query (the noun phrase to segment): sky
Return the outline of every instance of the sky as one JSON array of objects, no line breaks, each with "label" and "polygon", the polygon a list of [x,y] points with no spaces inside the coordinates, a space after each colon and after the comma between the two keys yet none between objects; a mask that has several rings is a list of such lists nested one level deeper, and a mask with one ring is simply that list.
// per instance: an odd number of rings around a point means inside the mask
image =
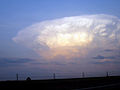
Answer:
[{"label": "sky", "polygon": [[120,39],[119,41],[120,35],[120,0],[0,0],[0,80],[7,79],[15,79],[15,73],[19,73],[22,78],[29,76],[39,76],[38,78],[44,78],[54,73],[58,73],[58,77],[61,73],[64,75],[79,76],[81,72],[85,72],[88,74],[85,76],[100,75],[105,75],[106,71],[111,72],[111,75],[120,75],[119,68],[120,70]]}]

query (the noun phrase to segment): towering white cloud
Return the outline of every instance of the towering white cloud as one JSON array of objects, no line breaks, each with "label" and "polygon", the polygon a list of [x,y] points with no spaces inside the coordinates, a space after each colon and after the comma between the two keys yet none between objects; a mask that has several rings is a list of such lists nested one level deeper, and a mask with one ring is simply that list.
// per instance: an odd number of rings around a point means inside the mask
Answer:
[{"label": "towering white cloud", "polygon": [[41,22],[30,26],[22,30],[18,33],[16,37],[13,38],[14,41],[18,43],[22,44],[32,49],[36,52],[42,56],[47,59],[54,58],[60,56],[62,56],[66,58],[79,57],[83,57],[90,53],[90,51],[96,49],[96,48],[109,49],[114,49],[119,47],[120,45],[120,19],[114,16],[102,14],[97,14],[95,15],[87,15],[77,16],[67,17],[51,20]]}]

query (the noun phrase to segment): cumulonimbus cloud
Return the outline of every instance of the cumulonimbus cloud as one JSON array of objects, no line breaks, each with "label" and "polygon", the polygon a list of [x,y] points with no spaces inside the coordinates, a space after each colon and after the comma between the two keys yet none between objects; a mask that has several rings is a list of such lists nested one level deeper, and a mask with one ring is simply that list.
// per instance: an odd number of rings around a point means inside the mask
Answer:
[{"label": "cumulonimbus cloud", "polygon": [[90,49],[91,50],[98,48],[109,49],[114,49],[120,45],[120,20],[118,17],[110,15],[101,14],[98,14],[94,15],[88,15],[76,16],[60,18],[52,20],[49,20],[34,24],[18,32],[17,36],[12,39],[17,43],[23,44],[24,45],[32,49],[39,54],[47,59],[54,58],[60,56],[62,56],[66,58],[79,57],[85,56],[85,55],[90,53]]}]

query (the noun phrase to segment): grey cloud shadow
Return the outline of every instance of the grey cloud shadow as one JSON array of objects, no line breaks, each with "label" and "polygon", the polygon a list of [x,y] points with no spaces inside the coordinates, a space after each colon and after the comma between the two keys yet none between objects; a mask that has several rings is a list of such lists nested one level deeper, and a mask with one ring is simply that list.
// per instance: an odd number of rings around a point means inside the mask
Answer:
[{"label": "grey cloud shadow", "polygon": [[114,64],[120,64],[120,61],[106,61],[102,62],[93,62],[93,64],[111,64],[109,63]]},{"label": "grey cloud shadow", "polygon": [[111,49],[106,49],[103,51],[108,52],[113,52],[115,50]]},{"label": "grey cloud shadow", "polygon": [[116,57],[114,56],[106,56],[98,55],[94,57],[91,58],[94,59],[116,59]]}]

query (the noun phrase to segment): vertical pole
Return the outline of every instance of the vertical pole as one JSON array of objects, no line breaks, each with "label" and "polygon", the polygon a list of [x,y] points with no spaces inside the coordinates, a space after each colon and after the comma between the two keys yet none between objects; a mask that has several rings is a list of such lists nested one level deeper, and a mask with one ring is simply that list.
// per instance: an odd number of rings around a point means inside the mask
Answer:
[{"label": "vertical pole", "polygon": [[55,79],[55,73],[53,73],[53,79]]},{"label": "vertical pole", "polygon": [[82,76],[84,79],[85,75],[84,72],[82,72]]},{"label": "vertical pole", "polygon": [[16,74],[16,78],[18,82],[18,74]]},{"label": "vertical pole", "polygon": [[110,76],[109,75],[108,71],[107,73],[106,71],[106,77]]}]

